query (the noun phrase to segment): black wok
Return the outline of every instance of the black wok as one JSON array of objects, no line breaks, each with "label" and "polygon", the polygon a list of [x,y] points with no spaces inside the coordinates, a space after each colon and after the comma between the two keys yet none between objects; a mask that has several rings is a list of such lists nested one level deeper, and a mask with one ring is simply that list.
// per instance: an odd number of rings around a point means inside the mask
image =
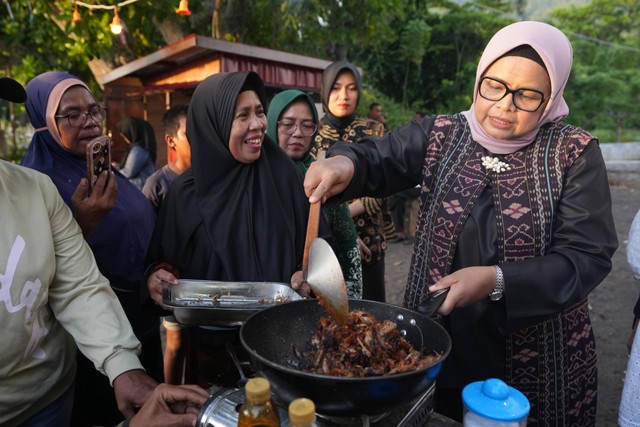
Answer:
[{"label": "black wok", "polygon": [[441,363],[447,356],[451,348],[451,341],[447,332],[437,323],[424,315],[398,306],[365,300],[349,300],[350,310],[365,310],[380,320],[391,320],[397,323],[400,330],[406,331],[405,337],[417,349],[426,348],[442,355],[441,359],[433,365],[415,371],[387,376],[356,378],[339,377],[307,373],[295,368],[300,363],[293,350],[294,346],[299,350],[306,351],[309,347],[308,340],[315,330],[318,319],[328,316],[316,300],[299,300],[268,308],[253,315],[246,320],[240,331],[240,340],[250,356],[253,369],[268,379],[275,394],[286,403],[300,397],[307,397],[314,401],[318,413],[333,416],[351,417],[364,415],[373,416],[388,412],[398,406],[411,402],[427,390],[440,370]]}]

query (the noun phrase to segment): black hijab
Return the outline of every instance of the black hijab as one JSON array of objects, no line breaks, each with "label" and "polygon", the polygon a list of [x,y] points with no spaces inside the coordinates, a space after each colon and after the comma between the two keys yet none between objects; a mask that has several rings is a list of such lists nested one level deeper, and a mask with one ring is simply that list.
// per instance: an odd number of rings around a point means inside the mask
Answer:
[{"label": "black hijab", "polygon": [[238,96],[243,90],[255,90],[264,106],[266,102],[263,82],[254,71],[213,74],[198,85],[191,100],[187,118],[187,135],[192,151],[192,168],[177,178],[162,204],[150,251],[149,262],[169,262],[180,269],[182,278],[233,281],[266,281],[289,282],[290,276],[299,266],[302,257],[309,204],[302,187],[302,176],[293,163],[266,134],[259,159],[250,164],[239,163],[231,154],[228,144]]},{"label": "black hijab", "polygon": [[328,122],[333,127],[339,129],[345,129],[356,117],[355,110],[351,115],[343,117],[337,117],[331,113],[328,106],[329,102],[329,96],[334,83],[341,71],[348,70],[352,72],[356,81],[358,92],[358,100],[356,104],[356,109],[359,103],[362,93],[362,79],[359,71],[356,66],[345,60],[341,60],[332,63],[323,71],[322,84],[321,83],[320,93],[325,114],[323,120]]},{"label": "black hijab", "polygon": [[[154,163],[156,159],[156,143],[154,130],[150,123],[142,119],[130,116],[118,121],[117,126],[118,130],[128,138],[131,143],[131,146],[139,146],[149,152]],[[131,147],[130,146],[128,152],[129,152]]]}]

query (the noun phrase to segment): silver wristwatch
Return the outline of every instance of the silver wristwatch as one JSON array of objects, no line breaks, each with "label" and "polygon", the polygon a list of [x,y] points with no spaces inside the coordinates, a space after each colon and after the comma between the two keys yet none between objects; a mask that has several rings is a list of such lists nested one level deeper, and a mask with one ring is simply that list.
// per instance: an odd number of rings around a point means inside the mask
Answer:
[{"label": "silver wristwatch", "polygon": [[496,284],[494,289],[489,295],[491,301],[498,301],[503,297],[505,284],[504,279],[503,273],[501,269],[498,265],[495,265],[496,275]]}]

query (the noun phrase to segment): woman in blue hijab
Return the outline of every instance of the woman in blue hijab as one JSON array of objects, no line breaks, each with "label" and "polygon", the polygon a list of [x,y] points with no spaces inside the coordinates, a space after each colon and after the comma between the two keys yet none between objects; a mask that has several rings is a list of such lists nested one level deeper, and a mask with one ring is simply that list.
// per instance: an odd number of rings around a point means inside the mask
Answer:
[{"label": "woman in blue hijab", "polygon": [[[95,257],[101,273],[108,278],[142,346],[141,361],[148,374],[158,381],[162,381],[162,356],[158,317],[143,310],[140,285],[144,285],[144,260],[155,222],[155,213],[150,203],[139,190],[118,172],[103,172],[96,182],[94,190],[89,195],[89,183],[86,177],[86,145],[103,133],[104,108],[100,106],[87,86],[75,76],[61,72],[47,72],[31,80],[26,88],[28,98],[26,107],[31,123],[36,130],[22,164],[46,174],[51,178],[65,202],[71,209]],[[110,385],[106,377],[100,375],[83,355],[78,354],[78,372],[76,376],[76,401],[74,405],[74,424],[113,425],[122,420]]]}]

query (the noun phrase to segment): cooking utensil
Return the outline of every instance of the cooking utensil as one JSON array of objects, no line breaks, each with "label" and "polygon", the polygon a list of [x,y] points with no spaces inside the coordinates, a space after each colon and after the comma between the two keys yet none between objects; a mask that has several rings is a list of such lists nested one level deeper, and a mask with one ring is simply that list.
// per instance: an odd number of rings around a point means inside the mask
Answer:
[{"label": "cooking utensil", "polygon": [[306,280],[316,296],[320,304],[335,320],[341,324],[345,324],[349,309],[346,287],[340,264],[330,245],[324,239],[316,238],[312,243],[310,253],[309,268]]},{"label": "cooking utensil", "polygon": [[348,378],[307,373],[299,369],[300,362],[293,349],[304,351],[309,350],[309,340],[320,318],[327,316],[324,310],[312,300],[302,300],[271,307],[253,315],[245,322],[240,331],[240,340],[250,357],[253,369],[271,382],[273,392],[287,404],[296,398],[307,397],[313,400],[319,414],[336,416],[357,417],[364,415],[374,416],[388,412],[394,408],[415,400],[427,390],[440,370],[441,364],[451,350],[451,341],[447,332],[436,322],[420,313],[393,305],[368,300],[349,300],[349,310],[365,310],[380,320],[390,320],[396,322],[400,330],[405,332],[405,338],[416,348],[441,354],[440,359],[432,365],[410,372],[378,377]]},{"label": "cooking utensil", "polygon": [[[329,244],[318,236],[318,232],[321,209],[321,202],[310,205],[305,244],[303,253],[302,270],[305,279],[321,305],[338,323],[345,324],[348,312],[348,306],[346,286],[339,261]],[[318,150],[317,159],[321,160],[325,158],[325,150]]]},{"label": "cooking utensil", "polygon": [[252,314],[265,308],[294,300],[303,298],[287,284],[283,283],[261,282],[230,282],[181,279],[177,286],[167,282],[163,282],[163,304],[173,308],[173,314],[178,322],[185,325],[226,326],[238,326]]},{"label": "cooking utensil", "polygon": [[227,340],[226,345],[227,350],[239,373],[240,379],[238,382],[238,388],[242,388],[248,381],[248,379],[244,373],[242,366],[238,358],[232,343]]},{"label": "cooking utensil", "polygon": [[[305,280],[306,280],[307,275],[311,244],[318,236],[319,223],[321,210],[321,201],[310,205],[307,227],[303,251],[302,270]],[[316,155],[317,160],[323,160],[326,155],[326,150],[319,149]]]},{"label": "cooking utensil", "polygon": [[428,299],[417,307],[417,311],[431,318],[437,311],[445,300],[447,295],[449,291],[449,287],[429,294]]}]

